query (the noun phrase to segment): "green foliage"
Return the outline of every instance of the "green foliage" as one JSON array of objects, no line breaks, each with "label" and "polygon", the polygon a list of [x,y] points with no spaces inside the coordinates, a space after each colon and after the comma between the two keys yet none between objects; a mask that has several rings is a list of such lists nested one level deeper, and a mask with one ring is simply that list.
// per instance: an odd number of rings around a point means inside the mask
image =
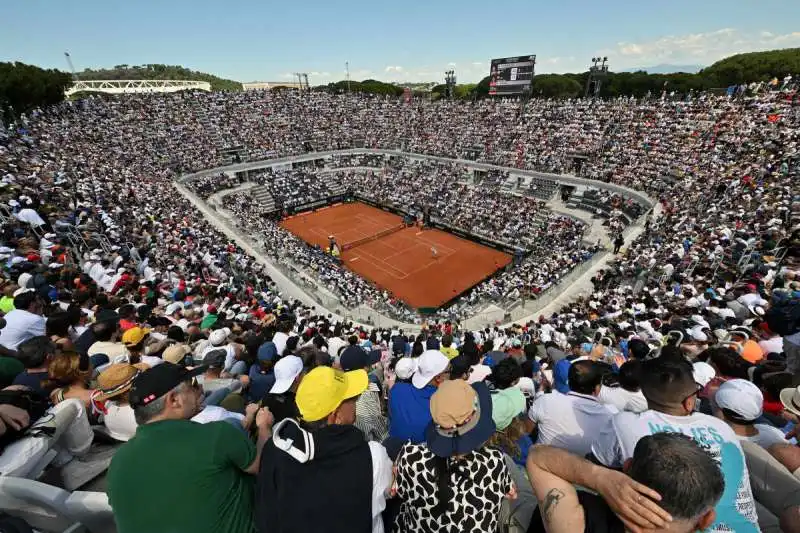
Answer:
[{"label": "green foliage", "polygon": [[377,94],[382,95],[401,96],[405,89],[402,87],[382,82],[375,80],[369,79],[360,82],[356,81],[349,81],[344,80],[328,84],[326,90],[338,94],[342,94],[348,92],[348,84],[349,86],[349,91],[354,93]]},{"label": "green foliage", "polygon": [[570,98],[578,96],[582,91],[582,87],[578,81],[568,76],[555,74],[535,75],[532,84],[532,95],[550,98]]},{"label": "green foliage", "polygon": [[11,63],[0,62],[0,117],[9,122],[16,115],[26,113],[35,108],[54,104],[63,101],[65,88],[71,83],[71,75],[54,69],[45,70],[38,67],[17,62]]},{"label": "green foliage", "polygon": [[723,59],[702,70],[698,75],[716,77],[721,87],[744,83],[767,81],[775,77],[780,80],[787,75],[800,72],[800,47],[787,49],[738,54]]},{"label": "green foliage", "polygon": [[138,66],[116,65],[111,69],[87,69],[77,74],[81,80],[149,80],[153,79],[166,80],[184,80],[205,81],[210,83],[212,91],[242,91],[242,86],[240,82],[221,78],[210,74],[194,71],[183,67],[158,64],[150,64]]}]

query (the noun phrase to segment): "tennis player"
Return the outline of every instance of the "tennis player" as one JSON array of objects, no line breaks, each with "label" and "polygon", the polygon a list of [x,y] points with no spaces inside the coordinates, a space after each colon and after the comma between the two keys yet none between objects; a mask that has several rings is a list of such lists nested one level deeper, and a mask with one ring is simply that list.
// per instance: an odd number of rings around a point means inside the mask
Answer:
[{"label": "tennis player", "polygon": [[438,258],[438,251],[436,247],[432,246],[431,246],[430,250],[431,250],[432,257],[435,259]]}]

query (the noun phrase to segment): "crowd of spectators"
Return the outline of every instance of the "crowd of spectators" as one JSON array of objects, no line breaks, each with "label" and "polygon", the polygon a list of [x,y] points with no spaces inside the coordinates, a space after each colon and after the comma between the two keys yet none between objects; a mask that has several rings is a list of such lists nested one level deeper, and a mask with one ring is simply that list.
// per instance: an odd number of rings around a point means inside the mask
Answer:
[{"label": "crowd of spectators", "polygon": [[[495,531],[501,524],[517,531],[797,531],[800,524],[800,452],[796,440],[800,411],[800,197],[798,193],[800,119],[793,99],[779,92],[737,100],[705,96],[691,101],[531,101],[518,121],[518,105],[508,102],[406,104],[383,99],[285,94],[183,94],[83,100],[41,110],[0,136],[0,186],[3,261],[0,333],[0,470],[3,476],[30,477],[50,449],[58,452],[46,469],[65,471],[97,452],[96,433],[116,443],[105,459],[108,499],[120,532],[149,531]],[[180,172],[214,167],[219,162],[207,143],[213,133],[197,114],[213,103],[213,121],[230,142],[283,155],[363,140],[368,147],[401,144],[406,150],[458,157],[470,147],[484,146],[483,158],[506,163],[516,148],[497,139],[521,139],[529,165],[566,171],[570,150],[590,154],[580,172],[657,194],[661,203],[639,238],[622,246],[615,262],[595,275],[593,293],[527,323],[468,331],[451,321],[426,323],[419,333],[358,326],[286,297],[255,261],[213,227],[171,184]],[[580,246],[581,229],[567,219],[550,218],[533,245],[552,252],[507,273],[509,288],[525,281],[547,284],[589,253]],[[253,214],[244,222],[262,230],[273,257],[313,257],[303,243]],[[321,254],[308,264],[334,285],[349,274]],[[493,217],[481,227],[500,232],[508,227]],[[568,244],[560,254],[547,239],[550,234]],[[672,182],[660,178],[665,167],[681,171]],[[354,277],[340,284],[349,290],[361,283]],[[218,189],[211,178],[200,192]]]}]

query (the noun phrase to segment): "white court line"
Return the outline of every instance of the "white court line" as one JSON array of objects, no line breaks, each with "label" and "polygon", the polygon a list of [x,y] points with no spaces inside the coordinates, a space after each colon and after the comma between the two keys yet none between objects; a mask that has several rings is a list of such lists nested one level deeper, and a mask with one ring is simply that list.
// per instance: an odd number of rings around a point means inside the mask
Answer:
[{"label": "white court line", "polygon": [[380,265],[379,263],[362,256],[357,256],[350,260],[352,261],[356,259],[356,258],[360,258],[364,260],[372,265],[378,269],[388,274],[397,280],[405,279],[405,277],[399,277],[394,273]]},{"label": "white court line", "polygon": [[[405,271],[394,266],[386,262],[380,258],[371,253],[364,250],[362,250],[358,253],[363,253],[371,257],[375,260],[385,264],[392,269],[403,274],[401,278],[401,276],[393,275],[397,279],[405,279],[409,276]],[[387,269],[381,269],[387,272],[390,271]]]}]

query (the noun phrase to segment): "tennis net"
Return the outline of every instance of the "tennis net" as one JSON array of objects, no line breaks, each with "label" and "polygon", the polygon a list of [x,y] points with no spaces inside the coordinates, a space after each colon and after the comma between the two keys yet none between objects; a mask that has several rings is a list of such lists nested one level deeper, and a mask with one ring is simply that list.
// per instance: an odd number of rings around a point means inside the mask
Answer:
[{"label": "tennis net", "polygon": [[342,244],[342,251],[345,251],[378,239],[396,232],[406,227],[404,224],[398,224],[398,225],[388,228],[377,233],[373,235],[366,237],[350,242]]}]

